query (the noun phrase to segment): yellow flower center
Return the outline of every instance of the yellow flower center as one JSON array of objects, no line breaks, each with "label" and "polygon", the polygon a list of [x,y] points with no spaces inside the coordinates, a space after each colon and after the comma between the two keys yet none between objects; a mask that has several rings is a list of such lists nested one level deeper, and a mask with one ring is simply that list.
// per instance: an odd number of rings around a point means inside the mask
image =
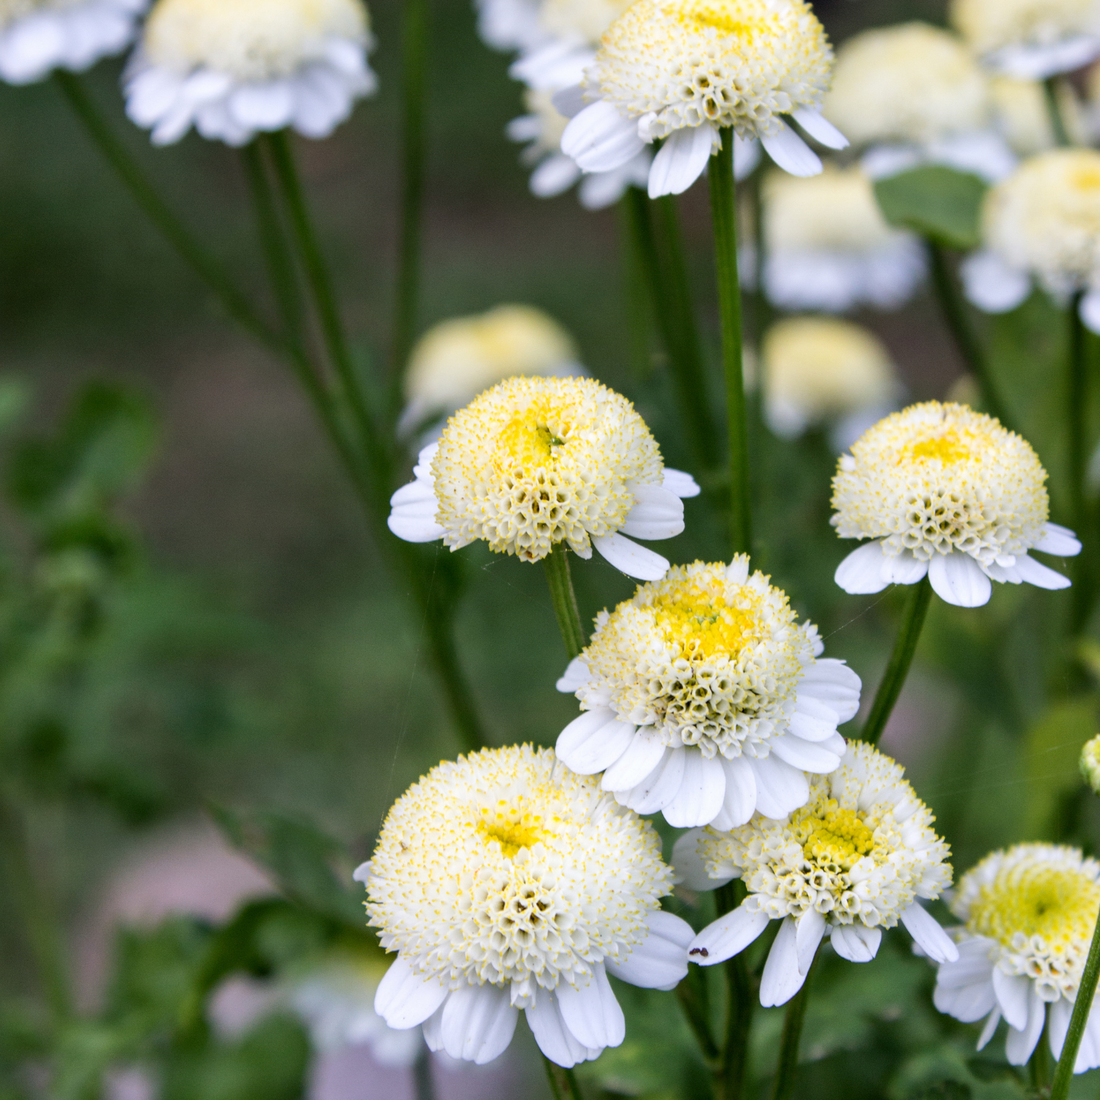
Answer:
[{"label": "yellow flower center", "polygon": [[686,26],[693,24],[713,28],[724,34],[747,39],[771,28],[776,21],[732,6],[722,0],[686,0],[674,13],[680,23]]},{"label": "yellow flower center", "polygon": [[971,449],[954,427],[937,436],[919,441],[909,448],[909,456],[914,460],[937,459],[942,463],[948,465],[963,461],[971,456]]},{"label": "yellow flower center", "polygon": [[498,445],[501,452],[512,459],[512,468],[520,468],[530,471],[546,465],[553,457],[553,447],[565,446],[565,441],[560,438],[543,422],[542,410],[532,410],[526,415],[512,419],[501,431],[498,437]]},{"label": "yellow flower center", "polygon": [[743,588],[749,607],[735,607],[728,604],[723,595],[698,584],[690,582],[657,595],[652,605],[657,624],[667,643],[679,646],[682,655],[689,658],[709,658],[721,653],[735,657],[747,646],[754,644],[759,639],[760,630],[757,612],[759,601]]},{"label": "yellow flower center", "polygon": [[1090,164],[1076,168],[1072,174],[1072,185],[1077,189],[1083,191],[1094,191],[1100,188],[1100,166]]},{"label": "yellow flower center", "polygon": [[823,804],[802,811],[792,824],[792,831],[802,846],[807,860],[822,865],[835,865],[847,871],[863,856],[870,854],[874,848],[874,836],[872,831],[854,811],[841,808],[835,799],[827,799]]},{"label": "yellow flower center", "polygon": [[501,800],[495,810],[484,806],[481,810],[481,820],[477,822],[476,828],[486,844],[497,843],[504,855],[510,859],[515,857],[521,849],[531,849],[545,837],[543,818],[539,815],[513,807],[507,801]]}]

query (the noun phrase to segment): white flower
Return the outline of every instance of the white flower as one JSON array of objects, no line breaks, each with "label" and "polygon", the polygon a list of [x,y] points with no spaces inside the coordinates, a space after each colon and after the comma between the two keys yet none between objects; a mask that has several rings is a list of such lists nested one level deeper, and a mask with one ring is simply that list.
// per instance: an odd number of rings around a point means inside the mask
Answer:
[{"label": "white flower", "polygon": [[539,20],[539,0],[474,0],[478,18],[477,27],[479,36],[488,47],[501,52],[508,52],[536,47],[544,40],[545,34]]},{"label": "white flower", "polygon": [[822,174],[805,180],[774,172],[764,183],[764,230],[766,245],[764,284],[769,298],[783,309],[840,312],[865,304],[896,309],[912,296],[924,276],[926,264],[923,247],[915,235],[891,228],[884,219],[867,176],[857,165],[843,170],[828,165]]},{"label": "white flower", "polygon": [[1091,739],[1083,746],[1079,761],[1079,765],[1082,776],[1094,793],[1100,794],[1100,735]]},{"label": "white flower", "polygon": [[746,823],[755,812],[777,819],[805,804],[809,788],[805,772],[828,773],[837,767],[846,748],[836,726],[853,718],[859,706],[860,679],[839,660],[818,658],[824,649],[813,624],[798,624],[787,597],[758,571],[749,576],[749,557],[740,555],[728,565],[700,563],[672,568],[662,582],[644,585],[611,613],[601,612],[590,644],[569,666],[557,689],[576,694],[585,713],[564,728],[557,741],[558,758],[580,774],[604,773],[600,786],[640,814],[661,811],[671,826],[731,828]]},{"label": "white flower", "polygon": [[994,419],[962,405],[931,401],[892,414],[868,430],[841,459],[833,484],[833,524],[842,538],[874,538],[848,555],[836,570],[836,584],[851,594],[879,593],[891,583],[916,584],[927,575],[935,592],[948,603],[969,607],[984,605],[991,596],[991,582],[1026,583],[1049,589],[1067,588],[1071,581],[1028,556],[1030,550],[1063,556],[1077,555],[1082,547],[1070,530],[1048,522],[1047,475],[1030,444]]},{"label": "white flower", "polygon": [[628,536],[648,540],[672,538],[684,528],[682,498],[697,495],[700,489],[689,475],[664,468],[656,442],[629,400],[588,378],[514,378],[497,385],[451,418],[438,443],[421,450],[414,481],[394,493],[388,525],[395,535],[412,542],[442,541],[453,550],[483,539],[493,552],[513,554],[529,562],[543,559],[559,544],[588,559],[593,548],[620,571],[643,580],[658,580],[668,568],[668,560],[632,541]]},{"label": "white flower", "polygon": [[763,344],[766,416],[771,429],[785,438],[802,434],[809,426],[833,422],[832,438],[837,449],[847,448],[867,428],[889,410],[900,389],[888,350],[870,331],[848,322],[830,318],[800,317],[779,321],[767,331]]},{"label": "white flower", "polygon": [[935,900],[951,882],[948,845],[933,830],[934,817],[904,779],[901,766],[866,743],[852,741],[839,769],[826,777],[813,777],[808,805],[781,822],[757,816],[742,827],[723,834],[712,829],[690,831],[676,842],[673,864],[680,880],[693,889],[710,889],[741,877],[749,895],[739,907],[708,925],[691,943],[688,957],[701,965],[713,965],[738,954],[758,938],[771,920],[783,921],[761,974],[760,1001],[763,1006],[783,1005],[801,989],[822,938],[828,934],[835,952],[851,962],[869,962],[877,954],[883,930],[903,924],[921,949],[938,963],[959,958],[955,945],[918,899]]},{"label": "white flower", "polygon": [[1086,149],[1058,149],[1033,157],[985,196],[982,218],[982,248],[965,259],[961,269],[966,294],[973,304],[987,312],[998,313],[1017,308],[1031,293],[1033,279],[1057,300],[1063,301],[1076,291],[1085,291],[1080,306],[1080,318],[1093,332],[1100,332],[1100,152]]},{"label": "white flower", "polygon": [[1039,79],[1081,68],[1100,54],[1100,4],[1095,0],[952,0],[949,17],[971,49],[992,69],[1020,78]]},{"label": "white flower", "polygon": [[126,76],[127,114],[136,124],[152,130],[152,141],[162,145],[179,141],[193,125],[202,136],[237,146],[245,144],[258,133],[291,127],[311,139],[324,137],[349,116],[355,100],[376,90],[376,79],[365,58],[371,44],[367,8],[358,0],[158,0],[146,23],[141,46]]},{"label": "white flower", "polygon": [[86,70],[101,58],[119,53],[133,41],[138,18],[149,0],[0,0],[0,80],[19,85],[39,81],[58,68],[79,72]]},{"label": "white flower", "polygon": [[857,145],[865,147],[863,167],[874,178],[884,178],[926,163],[939,163],[989,179],[1001,178],[1011,170],[1016,160],[1002,137],[990,128],[990,105],[988,79],[963,44],[949,32],[918,22],[867,31],[848,40],[839,50],[831,89],[825,100],[825,114]]},{"label": "white flower", "polygon": [[[1073,848],[1028,842],[991,854],[961,878],[950,908],[964,924],[951,930],[958,943],[958,960],[945,962],[938,971],[934,1000],[937,1009],[967,1023],[986,1019],[978,1043],[979,1051],[990,1041],[1002,1016],[1009,1025],[1005,1052],[1011,1065],[1026,1065],[1046,1027],[1053,1058],[1060,1058],[1100,904],[1100,864]],[[1100,1065],[1100,1014],[1093,1007],[1090,1012],[1073,1071],[1078,1074]]]},{"label": "white flower", "polygon": [[833,54],[820,24],[804,0],[638,0],[606,31],[594,62],[585,72],[584,100],[575,96],[566,112],[574,116],[563,134],[562,149],[584,172],[612,170],[638,154],[647,144],[664,139],[649,174],[649,196],[683,193],[704,171],[711,156],[720,146],[722,128],[730,129],[745,142],[758,138],[774,161],[791,174],[811,175],[821,170],[821,162],[784,119],[791,118],[811,136],[831,148],[844,148],[848,141],[819,114]]},{"label": "white flower", "polygon": [[[1055,148],[1058,144],[1051,120],[1051,114],[1041,82],[998,75],[989,80],[995,127],[1005,138],[1015,153],[1021,156],[1029,156]],[[1087,119],[1075,94],[1067,83],[1059,83],[1056,91],[1060,115],[1074,144],[1087,144]]]},{"label": "white flower", "polygon": [[499,1056],[510,1043],[521,1008],[542,1052],[558,1065],[572,1066],[624,1041],[625,1023],[607,974],[644,988],[672,989],[686,974],[690,925],[659,908],[659,899],[671,891],[671,869],[661,860],[659,840],[652,826],[601,793],[595,780],[578,776],[558,763],[552,751],[524,746],[482,751],[436,767],[398,800],[387,817],[371,863],[357,873],[368,889],[367,911],[384,947],[399,954],[378,989],[375,1007],[393,1028],[407,1028],[422,1023],[429,1047],[481,1065]]},{"label": "white flower", "polygon": [[540,309],[519,305],[500,305],[482,314],[441,321],[422,336],[411,353],[405,379],[407,402],[398,426],[402,434],[442,414],[452,414],[490,386],[515,375],[566,376],[584,374],[574,342],[565,329]]}]

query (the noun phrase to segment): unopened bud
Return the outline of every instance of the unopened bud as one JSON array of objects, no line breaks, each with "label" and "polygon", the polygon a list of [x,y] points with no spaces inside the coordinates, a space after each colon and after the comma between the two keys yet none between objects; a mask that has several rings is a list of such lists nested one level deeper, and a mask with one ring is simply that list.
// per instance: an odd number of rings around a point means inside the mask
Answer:
[{"label": "unopened bud", "polygon": [[1100,795],[1100,734],[1085,744],[1081,752],[1079,765],[1082,776],[1094,793]]}]

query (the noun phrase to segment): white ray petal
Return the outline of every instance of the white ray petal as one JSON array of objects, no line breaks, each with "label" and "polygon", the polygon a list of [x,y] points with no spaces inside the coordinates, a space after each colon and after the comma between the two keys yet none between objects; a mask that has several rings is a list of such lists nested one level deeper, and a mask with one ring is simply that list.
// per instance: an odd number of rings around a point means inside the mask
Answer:
[{"label": "white ray petal", "polygon": [[704,123],[696,127],[688,127],[674,131],[664,142],[654,158],[649,174],[648,193],[651,200],[666,195],[677,195],[683,193],[703,174],[714,148],[716,131],[710,123]]},{"label": "white ray petal", "polygon": [[636,729],[634,725],[619,721],[614,712],[608,708],[600,707],[582,714],[567,725],[559,735],[555,750],[559,759],[574,772],[583,775],[597,774],[618,760],[629,747]]},{"label": "white ray petal", "polygon": [[440,1035],[444,1050],[452,1057],[480,1065],[486,1064],[502,1054],[511,1041],[518,1019],[518,1011],[510,1004],[508,990],[487,983],[482,985],[464,985],[453,991],[444,1006],[440,1026]]},{"label": "white ray petal", "polygon": [[619,1046],[625,1037],[625,1017],[612,990],[602,963],[594,965],[588,984],[574,986],[564,981],[560,982],[556,990],[558,1005],[565,1024],[579,1043],[588,1048],[604,1048]]},{"label": "white ray petal", "polygon": [[819,174],[823,171],[823,165],[819,157],[791,127],[781,123],[781,129],[776,135],[763,137],[761,142],[765,150],[777,166],[790,174],[800,177],[807,177]]},{"label": "white ray petal", "polygon": [[834,926],[831,931],[831,942],[838,955],[852,962],[861,963],[868,962],[874,959],[880,946],[882,933],[880,928],[869,928],[858,921],[850,925],[842,925]]},{"label": "white ray petal", "polygon": [[974,559],[965,553],[953,551],[947,554],[934,554],[929,564],[928,576],[933,589],[945,602],[961,607],[979,607],[988,602],[992,589],[991,581]]},{"label": "white ray petal", "polygon": [[689,960],[705,966],[714,965],[732,957],[745,949],[763,933],[770,920],[766,913],[749,909],[743,904],[731,912],[724,914],[701,931],[691,942],[688,948]]},{"label": "white ray petal", "polygon": [[636,502],[625,518],[621,530],[625,535],[648,540],[660,540],[674,537],[684,531],[684,505],[680,497],[670,490],[658,485],[645,484],[631,486]]},{"label": "white ray petal", "polygon": [[694,932],[687,922],[669,912],[657,911],[650,914],[647,919],[649,934],[642,942],[636,945],[628,956],[621,960],[606,959],[612,975],[637,987],[671,990],[686,976],[688,967],[687,950],[694,937]]},{"label": "white ray petal", "polygon": [[884,556],[880,542],[876,541],[863,544],[846,556],[837,569],[834,576],[835,583],[849,594],[875,594],[885,589],[889,583],[884,574]]},{"label": "white ray petal", "polygon": [[592,538],[592,543],[597,552],[613,566],[628,576],[645,581],[655,581],[663,578],[669,567],[668,560],[652,551],[640,546],[617,532],[613,534]]},{"label": "white ray petal", "polygon": [[526,1017],[539,1049],[551,1061],[568,1069],[580,1062],[596,1058],[602,1052],[597,1048],[587,1048],[576,1039],[564,1022],[555,994],[551,991],[539,987],[534,1004],[526,1008]]},{"label": "white ray petal", "polygon": [[636,122],[621,115],[614,105],[604,100],[599,100],[586,107],[569,122],[562,136],[561,149],[567,155],[573,158],[582,170],[590,172],[609,171],[621,166],[638,154],[645,144],[638,135]]},{"label": "white ray petal", "polygon": [[606,770],[601,781],[601,788],[606,791],[623,792],[635,787],[651,774],[663,757],[665,748],[660,736],[652,725],[638,729],[631,743],[621,757]]},{"label": "white ray petal", "polygon": [[958,948],[941,926],[918,902],[914,901],[899,914],[900,919],[917,944],[929,958],[938,963],[953,962],[959,958]]},{"label": "white ray petal", "polygon": [[399,1030],[412,1027],[423,1022],[439,1008],[448,994],[448,990],[435,978],[426,979],[422,974],[416,972],[400,954],[390,966],[377,987],[374,1002],[375,1011],[392,1027]]},{"label": "white ray petal", "polygon": [[841,150],[847,148],[850,143],[846,136],[822,115],[820,111],[810,108],[801,108],[792,112],[791,116],[807,134],[823,145],[834,150]]},{"label": "white ray petal", "polygon": [[751,759],[757,787],[757,810],[765,816],[780,819],[804,805],[809,797],[809,785],[804,773],[775,758]]}]

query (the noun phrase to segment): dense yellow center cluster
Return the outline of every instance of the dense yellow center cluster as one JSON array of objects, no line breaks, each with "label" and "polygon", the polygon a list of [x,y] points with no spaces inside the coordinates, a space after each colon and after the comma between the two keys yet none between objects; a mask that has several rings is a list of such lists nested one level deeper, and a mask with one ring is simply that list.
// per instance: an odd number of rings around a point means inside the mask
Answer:
[{"label": "dense yellow center cluster", "polygon": [[744,904],[777,919],[814,909],[835,924],[863,923],[869,927],[892,927],[916,897],[935,899],[951,883],[950,850],[933,828],[934,817],[903,777],[903,768],[868,744],[852,741],[839,769],[828,776],[812,776],[809,803],[783,822],[756,815],[745,825],[724,834],[708,828],[701,838],[698,852],[712,877],[741,876],[750,895]]},{"label": "dense yellow center cluster", "polygon": [[797,684],[818,649],[816,627],[799,624],[786,596],[758,571],[748,576],[748,558],[739,555],[732,565],[697,563],[672,568],[662,581],[642,585],[632,599],[599,616],[595,633],[583,656],[591,678],[576,694],[585,707],[611,706],[622,721],[656,727],[669,745],[697,745],[707,757],[768,756],[770,739],[785,731],[797,697]]},{"label": "dense yellow center cluster", "polygon": [[143,49],[153,63],[183,74],[203,67],[247,81],[262,81],[290,75],[303,66],[322,57],[331,38],[363,42],[368,34],[367,8],[358,0],[163,0],[158,0],[146,22]]},{"label": "dense yellow center cluster", "polygon": [[952,22],[977,54],[986,54],[1014,45],[1051,45],[1080,34],[1096,33],[1100,28],[1100,13],[1095,0],[953,0],[950,11]]},{"label": "dense yellow center cluster", "polygon": [[882,538],[887,554],[909,551],[925,561],[935,553],[964,552],[987,566],[1000,558],[1021,555],[1038,542],[1048,518],[1047,475],[1030,445],[992,418],[962,405],[926,402],[887,417],[866,432],[841,459],[833,484],[833,524],[842,538]]},{"label": "dense yellow center cluster", "polygon": [[609,26],[629,7],[632,0],[542,0],[539,12],[539,19],[545,30],[558,37],[580,39],[594,47]]},{"label": "dense yellow center cluster", "polygon": [[629,401],[593,380],[581,378],[512,378],[487,391],[450,420],[431,465],[438,505],[437,521],[445,530],[444,543],[456,547],[483,538],[493,551],[511,553],[531,562],[543,558],[562,541],[578,552],[589,553],[591,537],[617,532],[636,501],[632,486],[662,482],[664,469],[656,442]]},{"label": "dense yellow center cluster", "polygon": [[645,123],[650,137],[661,138],[679,129],[708,123],[733,128],[744,137],[772,135],[780,130],[781,116],[803,107],[819,108],[828,82],[833,53],[820,23],[804,0],[638,0],[605,32],[597,59],[586,78],[589,89],[614,103],[628,117],[650,116]]},{"label": "dense yellow center cluster", "polygon": [[454,988],[463,983],[535,982],[552,990],[560,980],[583,985],[593,966],[608,957],[625,957],[647,933],[646,919],[671,887],[671,872],[661,859],[659,840],[652,826],[599,790],[598,778],[577,776],[557,763],[552,750],[515,746],[478,753],[439,765],[398,799],[385,820],[371,863],[367,911],[385,949],[400,951],[413,968]]}]

